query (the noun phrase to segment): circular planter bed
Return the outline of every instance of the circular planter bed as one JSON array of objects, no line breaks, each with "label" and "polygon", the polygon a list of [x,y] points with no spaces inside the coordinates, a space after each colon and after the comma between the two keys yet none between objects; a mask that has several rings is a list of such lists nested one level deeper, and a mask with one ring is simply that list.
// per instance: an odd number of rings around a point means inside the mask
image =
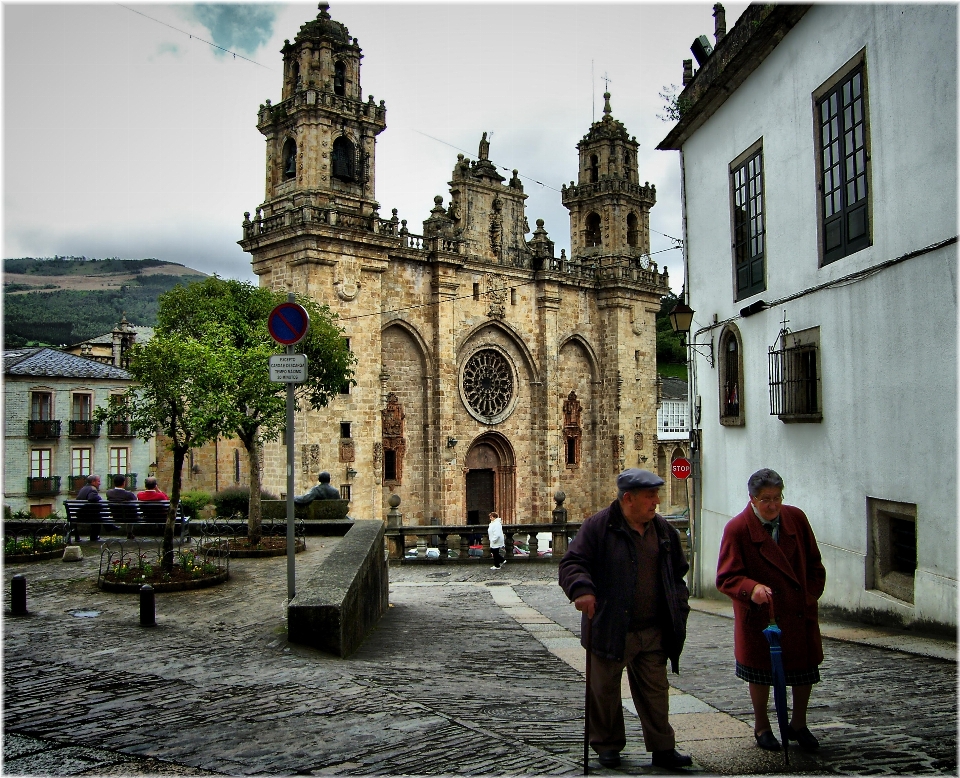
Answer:
[{"label": "circular planter bed", "polygon": [[167,574],[156,568],[149,575],[144,575],[136,571],[118,578],[113,572],[103,574],[98,581],[98,586],[102,591],[138,593],[143,585],[148,584],[152,586],[155,592],[173,592],[205,588],[227,581],[230,572],[224,569],[198,574],[184,570],[180,565],[174,565],[172,572]]},{"label": "circular planter bed", "polygon": [[[286,537],[268,537],[262,537],[260,544],[251,546],[247,537],[232,538],[228,542],[230,558],[257,558],[281,556],[287,554],[287,542]],[[219,550],[214,546],[201,545],[197,548],[199,552],[214,555],[219,554]],[[299,553],[305,550],[305,540],[298,537],[295,541],[295,553]]]},{"label": "circular planter bed", "polygon": [[65,546],[52,549],[39,551],[34,553],[5,554],[3,558],[4,564],[17,564],[21,563],[53,559],[62,556]]}]

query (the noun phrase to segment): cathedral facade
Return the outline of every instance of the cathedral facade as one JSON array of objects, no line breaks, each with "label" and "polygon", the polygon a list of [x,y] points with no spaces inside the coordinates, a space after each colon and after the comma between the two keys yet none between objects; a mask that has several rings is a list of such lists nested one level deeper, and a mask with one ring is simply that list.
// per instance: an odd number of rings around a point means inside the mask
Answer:
[{"label": "cathedral facade", "polygon": [[[460,155],[453,162],[447,197],[438,196],[418,235],[396,216],[382,214],[375,196],[377,136],[387,128],[385,103],[364,99],[360,79],[361,49],[323,3],[316,19],[303,25],[294,41],[284,43],[282,102],[260,106],[257,126],[266,139],[266,197],[253,216],[245,214],[241,244],[263,286],[308,295],[336,313],[357,361],[355,379],[322,411],[302,411],[295,420],[297,490],[306,491],[322,469],[351,501],[352,517],[385,518],[391,493],[400,495],[404,524],[484,524],[495,509],[507,522],[549,522],[556,492],[563,491],[571,521],[591,514],[612,499],[615,474],[627,467],[653,465],[657,399],[655,316],[670,283],[649,256],[649,211],[656,199],[655,186],[639,182],[636,141],[612,115],[608,93],[602,119],[592,124],[579,144],[579,179],[562,188],[562,202],[570,212],[571,253],[557,255],[540,219],[531,231],[525,211],[525,194],[516,170],[507,180],[489,159],[489,141],[482,135],[476,160]],[[264,487],[280,493],[286,482],[286,451],[280,444],[267,444],[264,455]]]}]

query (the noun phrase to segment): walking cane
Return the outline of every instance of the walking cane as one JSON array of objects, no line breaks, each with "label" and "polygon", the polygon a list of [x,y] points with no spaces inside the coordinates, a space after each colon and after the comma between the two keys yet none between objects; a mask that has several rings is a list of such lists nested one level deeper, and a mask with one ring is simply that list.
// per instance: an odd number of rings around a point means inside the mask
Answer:
[{"label": "walking cane", "polygon": [[583,776],[589,775],[589,741],[590,719],[590,695],[591,673],[592,641],[592,621],[589,617],[585,619],[586,655],[585,686],[586,686],[585,701],[585,718],[583,752]]}]

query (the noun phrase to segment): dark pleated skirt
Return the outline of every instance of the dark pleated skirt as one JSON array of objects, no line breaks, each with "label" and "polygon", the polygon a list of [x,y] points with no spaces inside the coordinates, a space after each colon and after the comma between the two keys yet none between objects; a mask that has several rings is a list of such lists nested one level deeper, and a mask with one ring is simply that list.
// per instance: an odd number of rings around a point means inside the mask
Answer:
[{"label": "dark pleated skirt", "polygon": [[[736,676],[746,682],[770,686],[773,685],[772,670],[753,668],[736,661]],[[815,684],[820,681],[819,667],[815,666],[811,668],[799,670],[785,670],[786,686]]]}]

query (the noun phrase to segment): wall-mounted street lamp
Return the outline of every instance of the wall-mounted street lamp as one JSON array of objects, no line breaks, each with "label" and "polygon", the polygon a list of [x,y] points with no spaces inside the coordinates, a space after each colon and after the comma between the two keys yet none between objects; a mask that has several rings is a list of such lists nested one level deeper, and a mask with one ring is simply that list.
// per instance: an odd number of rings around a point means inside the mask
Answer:
[{"label": "wall-mounted street lamp", "polygon": [[446,444],[447,448],[454,448],[458,444],[459,440],[452,437],[448,437],[447,443]]},{"label": "wall-mounted street lamp", "polygon": [[[673,331],[680,336],[681,340],[685,342],[690,330],[695,312],[681,299],[669,315],[670,320]],[[713,341],[706,343],[699,343],[691,342],[686,344],[706,359],[710,367],[714,367]],[[705,347],[708,351],[699,351]]]},{"label": "wall-mounted street lamp", "polygon": [[348,478],[352,478],[354,477],[359,473],[352,467],[348,466],[346,470],[346,474]]}]

